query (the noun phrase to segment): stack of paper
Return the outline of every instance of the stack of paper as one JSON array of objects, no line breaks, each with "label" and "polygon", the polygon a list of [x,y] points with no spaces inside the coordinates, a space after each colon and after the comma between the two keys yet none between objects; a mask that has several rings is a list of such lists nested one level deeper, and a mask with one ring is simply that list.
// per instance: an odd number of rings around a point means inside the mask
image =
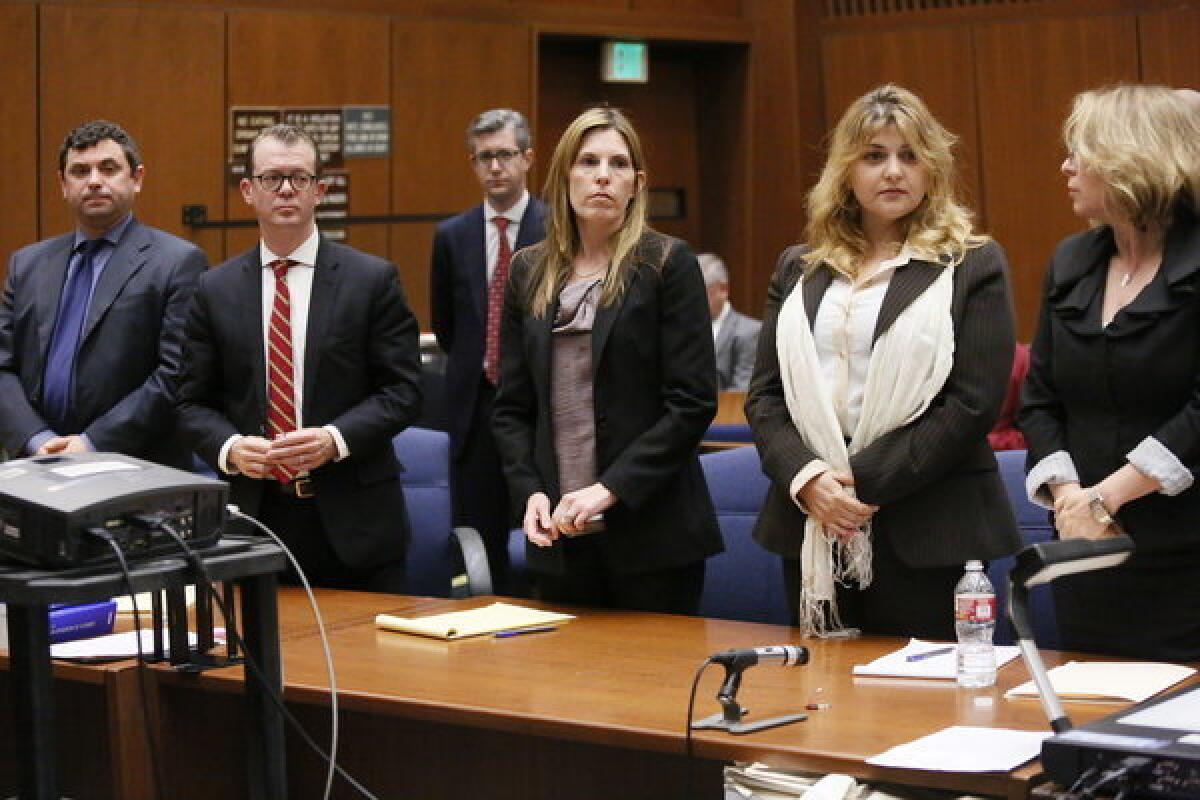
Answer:
[{"label": "stack of paper", "polygon": [[558,624],[574,619],[572,615],[528,608],[496,601],[490,605],[475,609],[416,618],[409,618],[380,614],[374,619],[378,628],[443,639],[457,639],[504,631]]},{"label": "stack of paper", "polygon": [[[1057,695],[1063,699],[1097,702],[1140,702],[1196,673],[1194,669],[1174,664],[1149,662],[1072,662],[1048,670],[1048,676]],[[1005,697],[1039,696],[1036,687],[1031,681],[1009,690]]]},{"label": "stack of paper", "polygon": [[[955,647],[951,644],[911,639],[905,647],[880,657],[865,665],[854,665],[852,674],[862,676],[955,679],[957,667]],[[1019,649],[1014,646],[995,646],[995,654],[997,669],[1019,656]]]}]

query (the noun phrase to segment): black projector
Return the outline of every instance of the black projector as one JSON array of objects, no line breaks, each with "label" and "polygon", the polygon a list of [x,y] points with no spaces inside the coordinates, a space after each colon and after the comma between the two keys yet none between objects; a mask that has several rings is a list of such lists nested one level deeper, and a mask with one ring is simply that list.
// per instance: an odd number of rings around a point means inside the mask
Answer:
[{"label": "black projector", "polygon": [[106,531],[130,558],[180,552],[178,544],[160,528],[165,523],[193,547],[205,547],[217,542],[226,518],[228,487],[225,482],[115,453],[85,453],[40,456],[0,463],[0,557],[52,569],[81,566],[116,558],[108,543],[88,531]]}]

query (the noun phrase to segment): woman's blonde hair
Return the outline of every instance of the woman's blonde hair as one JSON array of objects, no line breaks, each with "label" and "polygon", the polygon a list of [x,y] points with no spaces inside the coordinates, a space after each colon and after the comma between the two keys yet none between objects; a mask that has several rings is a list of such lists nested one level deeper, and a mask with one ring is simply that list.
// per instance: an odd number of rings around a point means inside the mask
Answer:
[{"label": "woman's blonde hair", "polygon": [[1075,96],[1072,110],[1063,127],[1064,144],[1077,167],[1095,174],[1105,185],[1105,205],[1109,211],[1139,228],[1153,223],[1167,227],[1181,202],[1194,209],[1200,178],[1200,117],[1175,90],[1160,86],[1140,85],[1119,85],[1083,92]]},{"label": "woman's blonde hair", "polygon": [[820,176],[807,198],[808,221],[805,234],[809,248],[804,259],[810,268],[825,262],[841,274],[853,277],[868,246],[862,224],[862,210],[850,187],[850,172],[872,138],[881,130],[894,125],[928,175],[926,194],[915,210],[899,221],[907,248],[920,258],[951,264],[960,263],[967,249],[983,243],[988,238],[973,234],[972,214],[956,200],[956,171],[952,148],[957,138],[942,126],[913,92],[889,83],[871,90],[851,104],[831,134],[828,155]]},{"label": "woman's blonde hair", "polygon": [[[629,119],[619,110],[608,107],[594,107],[583,112],[569,124],[556,146],[548,169],[544,191],[548,214],[542,257],[534,263],[528,284],[530,311],[538,318],[547,313],[571,270],[573,260],[582,248],[574,211],[570,202],[570,171],[587,135],[597,131],[613,129],[622,136],[629,150],[633,169],[638,173],[645,173],[644,152],[639,138]],[[639,180],[621,225],[610,237],[611,261],[602,284],[600,305],[609,305],[619,297],[631,266],[634,248],[646,229],[646,201],[645,180]]]}]

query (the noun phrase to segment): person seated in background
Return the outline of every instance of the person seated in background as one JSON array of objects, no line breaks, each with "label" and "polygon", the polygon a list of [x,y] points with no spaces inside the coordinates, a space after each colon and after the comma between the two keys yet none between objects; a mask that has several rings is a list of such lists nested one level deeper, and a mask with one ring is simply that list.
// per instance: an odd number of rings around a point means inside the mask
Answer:
[{"label": "person seated in background", "polygon": [[1027,487],[1031,501],[1052,509],[1059,538],[1102,538],[1123,529],[1137,543],[1134,555],[1119,567],[1062,578],[1052,585],[1064,648],[1155,660],[1200,661],[1200,490],[1194,479],[1200,464],[1200,227],[1196,206],[1200,191],[1200,117],[1172,89],[1150,86],[1120,86],[1079,93],[1062,132],[1068,155],[1062,165],[1073,210],[1092,227],[1059,243],[1045,276],[1042,304],[1018,421],[1028,443]]},{"label": "person seated in background", "polygon": [[996,243],[974,232],[970,214],[954,197],[954,139],[911,91],[885,84],[856,100],[838,122],[820,178],[808,197],[807,244],[784,250],[770,286],[757,361],[746,403],[747,415],[771,486],[753,534],[762,546],[782,556],[793,612],[806,632],[819,633],[844,626],[875,633],[954,639],[952,597],[966,560],[995,558],[1016,551],[1021,540],[986,434],[999,412],[1010,370],[1015,339],[1004,253]]},{"label": "person seated in background", "polygon": [[539,599],[582,605],[689,614],[697,613],[707,557],[723,550],[714,510],[696,452],[716,409],[716,373],[701,270],[686,243],[651,230],[646,223],[646,168],[639,137],[629,120],[616,109],[601,107],[587,110],[568,125],[554,151],[545,182],[546,240],[516,253],[503,306],[499,385],[492,424],[515,507],[522,508],[529,564]]},{"label": "person seated in background", "polygon": [[1029,346],[1019,342],[1015,346],[1011,371],[1008,386],[1000,412],[995,424],[988,434],[988,440],[993,450],[1023,450],[1026,446],[1024,437],[1016,425],[1016,416],[1019,409],[1021,389],[1029,367]]},{"label": "person seated in background", "polygon": [[729,300],[729,280],[728,271],[723,261],[713,253],[699,254],[697,259],[704,277],[712,323],[719,391],[736,390],[743,391],[747,388],[753,368],[761,322],[734,310]]}]

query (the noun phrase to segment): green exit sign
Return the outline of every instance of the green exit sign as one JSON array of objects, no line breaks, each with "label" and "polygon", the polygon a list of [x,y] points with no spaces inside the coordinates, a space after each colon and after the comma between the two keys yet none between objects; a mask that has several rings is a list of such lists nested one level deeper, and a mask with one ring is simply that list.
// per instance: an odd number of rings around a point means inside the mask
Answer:
[{"label": "green exit sign", "polygon": [[602,77],[605,82],[636,83],[648,83],[648,48],[646,42],[622,41],[604,41],[603,50],[603,66]]}]

